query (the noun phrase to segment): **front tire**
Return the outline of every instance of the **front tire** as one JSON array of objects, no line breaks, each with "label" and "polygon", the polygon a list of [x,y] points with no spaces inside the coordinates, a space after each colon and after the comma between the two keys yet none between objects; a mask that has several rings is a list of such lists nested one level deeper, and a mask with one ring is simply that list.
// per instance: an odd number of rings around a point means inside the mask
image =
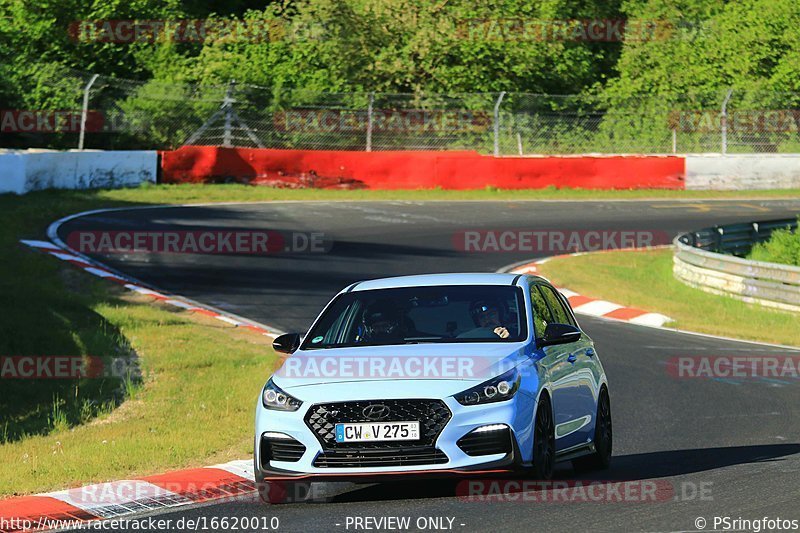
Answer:
[{"label": "front tire", "polygon": [[534,442],[532,475],[539,480],[549,480],[552,478],[555,464],[555,428],[552,410],[549,398],[545,394],[540,399],[534,423]]},{"label": "front tire", "polygon": [[594,439],[595,451],[590,455],[578,458],[573,461],[573,467],[578,471],[601,470],[609,469],[612,454],[613,438],[612,423],[610,405],[610,401],[607,389],[603,387],[598,398],[597,414]]}]

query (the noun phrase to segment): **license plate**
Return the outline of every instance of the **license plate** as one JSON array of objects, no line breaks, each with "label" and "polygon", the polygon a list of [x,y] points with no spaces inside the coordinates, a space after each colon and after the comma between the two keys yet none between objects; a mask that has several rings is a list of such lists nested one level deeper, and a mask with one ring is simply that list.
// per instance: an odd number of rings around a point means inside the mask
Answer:
[{"label": "license plate", "polygon": [[401,421],[399,422],[365,423],[344,423],[336,424],[335,428],[336,436],[336,442],[373,442],[384,441],[419,440],[419,421]]}]

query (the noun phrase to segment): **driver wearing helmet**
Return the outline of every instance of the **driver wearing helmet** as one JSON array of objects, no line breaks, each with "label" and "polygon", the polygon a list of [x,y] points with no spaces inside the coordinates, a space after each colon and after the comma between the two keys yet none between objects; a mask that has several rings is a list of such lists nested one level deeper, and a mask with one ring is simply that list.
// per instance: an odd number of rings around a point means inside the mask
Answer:
[{"label": "driver wearing helmet", "polygon": [[356,342],[386,342],[403,340],[404,336],[401,325],[402,323],[400,310],[391,300],[380,300],[367,306],[362,314],[361,324],[358,329]]},{"label": "driver wearing helmet", "polygon": [[508,338],[510,334],[507,328],[503,324],[505,318],[504,307],[501,302],[494,300],[479,300],[471,303],[470,308],[470,315],[476,327],[459,335],[458,338],[491,338],[495,336],[503,339]]}]

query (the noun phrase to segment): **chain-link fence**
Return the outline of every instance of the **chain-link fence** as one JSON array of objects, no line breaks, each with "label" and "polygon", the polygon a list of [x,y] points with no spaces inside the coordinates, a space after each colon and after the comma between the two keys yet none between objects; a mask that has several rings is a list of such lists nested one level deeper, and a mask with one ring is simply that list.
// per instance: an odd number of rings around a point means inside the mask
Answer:
[{"label": "chain-link fence", "polygon": [[521,93],[439,94],[317,93],[299,89],[281,90],[232,82],[222,85],[131,81],[76,72],[52,81],[59,106],[57,110],[2,110],[0,146],[71,148],[83,147],[93,149],[171,149],[185,144],[293,149],[382,150],[471,150],[494,155],[601,153],[800,153],[800,93],[721,91],[702,94],[670,94],[615,98],[591,95],[553,95]]}]

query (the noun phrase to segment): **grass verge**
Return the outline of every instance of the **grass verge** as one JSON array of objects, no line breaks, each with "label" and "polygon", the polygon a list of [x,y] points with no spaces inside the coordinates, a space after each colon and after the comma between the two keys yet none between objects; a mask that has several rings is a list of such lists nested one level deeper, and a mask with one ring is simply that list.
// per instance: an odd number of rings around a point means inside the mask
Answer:
[{"label": "grass verge", "polygon": [[542,274],[556,284],[595,298],[605,299],[619,304],[665,314],[675,320],[669,326],[697,332],[763,342],[800,346],[800,330],[797,326],[798,319],[796,314],[768,309],[724,296],[710,294],[685,285],[674,278],[672,272],[672,249],[630,252],[622,251],[555,258],[539,266]]},{"label": "grass verge", "polygon": [[135,348],[141,359],[143,381],[126,391],[125,401],[115,409],[101,412],[91,420],[70,428],[57,426],[48,434],[32,435],[0,445],[0,460],[5,474],[0,479],[0,495],[32,493],[101,481],[129,478],[179,468],[201,466],[246,457],[252,453],[252,424],[253,410],[261,387],[278,360],[266,337],[229,327],[215,320],[151,305],[142,298],[133,299],[120,294],[94,306],[94,311],[116,326]]},{"label": "grass verge", "polygon": [[141,189],[142,201],[130,201],[138,191],[122,191],[123,200],[103,192],[45,192],[20,197],[0,196],[0,350],[0,358],[56,356],[138,357],[142,376],[140,382],[125,376],[66,379],[22,379],[6,372],[0,375],[0,463],[4,467],[0,480],[0,497],[40,492],[101,481],[126,478],[247,457],[252,451],[252,412],[261,387],[278,361],[268,338],[237,329],[216,320],[151,303],[148,298],[136,296],[18,243],[20,238],[42,238],[48,224],[59,217],[79,211],[109,206],[164,202],[163,190]]},{"label": "grass verge", "polygon": [[507,190],[492,188],[462,191],[435,189],[407,190],[366,190],[276,189],[233,184],[221,185],[163,185],[103,192],[99,195],[109,200],[157,203],[170,203],[293,200],[297,201],[312,200],[407,200],[411,201],[454,200],[629,200],[656,199],[732,199],[755,198],[800,198],[800,189],[788,190],[744,191],[698,191],[653,189],[645,190],[599,190],[555,188],[520,190]]}]

